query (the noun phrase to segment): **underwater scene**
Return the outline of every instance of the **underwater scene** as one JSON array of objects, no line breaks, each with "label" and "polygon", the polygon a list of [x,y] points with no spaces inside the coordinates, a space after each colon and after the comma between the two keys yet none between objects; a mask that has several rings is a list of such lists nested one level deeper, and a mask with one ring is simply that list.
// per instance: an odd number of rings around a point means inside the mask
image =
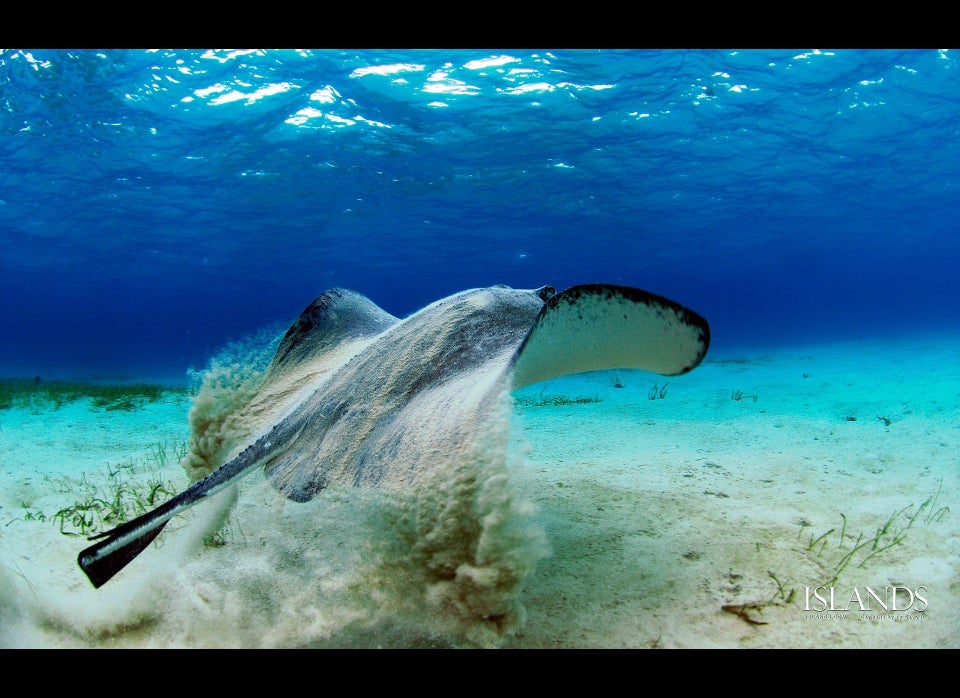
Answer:
[{"label": "underwater scene", "polygon": [[0,556],[0,648],[432,648],[575,649],[732,648],[957,648],[960,639],[960,56],[948,49],[0,49]]}]

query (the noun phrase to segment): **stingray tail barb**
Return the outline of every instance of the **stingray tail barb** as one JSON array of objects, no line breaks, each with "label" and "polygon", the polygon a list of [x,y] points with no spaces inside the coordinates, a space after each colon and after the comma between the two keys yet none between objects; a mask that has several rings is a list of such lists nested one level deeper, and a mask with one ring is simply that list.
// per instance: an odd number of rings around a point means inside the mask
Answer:
[{"label": "stingray tail barb", "polygon": [[275,429],[260,439],[212,473],[153,510],[110,530],[91,537],[90,540],[103,539],[79,553],[77,563],[97,589],[112,578],[141,553],[158,535],[171,518],[195,505],[200,501],[228,487],[262,461],[272,450]]}]

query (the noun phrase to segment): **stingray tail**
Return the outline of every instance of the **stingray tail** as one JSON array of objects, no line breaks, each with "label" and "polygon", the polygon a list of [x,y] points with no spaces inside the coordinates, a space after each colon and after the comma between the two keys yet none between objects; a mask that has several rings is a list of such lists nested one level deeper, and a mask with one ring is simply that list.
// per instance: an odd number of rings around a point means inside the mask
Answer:
[{"label": "stingray tail", "polygon": [[98,588],[108,581],[143,551],[159,534],[168,521],[176,513],[169,509],[165,512],[160,511],[165,507],[176,502],[177,497],[159,508],[90,539],[107,538],[83,550],[78,557],[78,564],[87,575],[94,587]]},{"label": "stingray tail", "polygon": [[171,518],[232,484],[264,459],[272,451],[275,427],[272,431],[205,478],[195,483],[183,492],[154,509],[109,531],[90,537],[90,540],[104,539],[78,553],[78,564],[96,588],[102,586],[134,559],[155,539]]}]

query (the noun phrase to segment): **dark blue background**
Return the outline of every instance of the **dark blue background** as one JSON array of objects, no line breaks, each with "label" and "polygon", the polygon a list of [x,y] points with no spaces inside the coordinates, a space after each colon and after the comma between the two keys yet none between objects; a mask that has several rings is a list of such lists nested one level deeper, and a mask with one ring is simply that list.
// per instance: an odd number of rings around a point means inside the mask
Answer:
[{"label": "dark blue background", "polygon": [[[138,374],[181,378],[188,366],[201,367],[221,344],[274,321],[289,322],[322,290],[336,285],[363,292],[391,313],[402,316],[458,289],[502,283],[524,288],[602,281],[643,287],[694,308],[712,323],[715,352],[764,345],[801,344],[959,326],[960,66],[956,52],[928,50],[491,51],[438,49],[417,51],[282,51],[2,50],[0,62],[0,373],[116,377]],[[370,67],[403,66],[380,75]]]}]

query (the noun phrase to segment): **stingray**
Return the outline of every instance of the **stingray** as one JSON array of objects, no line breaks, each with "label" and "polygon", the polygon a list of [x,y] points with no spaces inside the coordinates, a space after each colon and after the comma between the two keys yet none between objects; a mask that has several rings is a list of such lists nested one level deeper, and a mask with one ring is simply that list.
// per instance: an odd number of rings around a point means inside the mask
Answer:
[{"label": "stingray", "polygon": [[78,563],[96,588],[106,583],[149,545],[170,519],[260,467],[271,484],[287,499],[304,503],[332,484],[366,487],[402,487],[433,475],[453,458],[472,453],[467,447],[479,443],[484,429],[513,390],[559,376],[606,369],[642,369],[669,376],[687,373],[701,362],[710,344],[709,325],[701,316],[671,300],[640,289],[606,284],[585,284],[557,292],[550,286],[525,291],[502,286],[464,291],[438,301],[401,321],[356,292],[334,288],[317,297],[289,327],[265,373],[259,396],[258,424],[243,448],[212,472],[157,508],[90,539],[103,539],[79,553]]}]

